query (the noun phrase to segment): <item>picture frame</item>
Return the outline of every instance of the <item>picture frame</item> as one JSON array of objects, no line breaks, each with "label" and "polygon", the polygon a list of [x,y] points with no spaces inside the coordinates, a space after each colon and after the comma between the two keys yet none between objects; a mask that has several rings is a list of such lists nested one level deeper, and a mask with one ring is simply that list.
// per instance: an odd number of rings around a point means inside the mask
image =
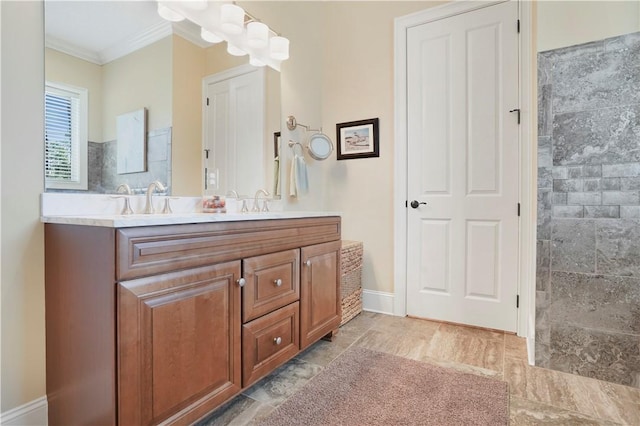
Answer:
[{"label": "picture frame", "polygon": [[377,118],[363,120],[340,123],[336,124],[337,142],[337,160],[341,160],[362,158],[379,157],[379,131],[378,129],[379,119]]}]

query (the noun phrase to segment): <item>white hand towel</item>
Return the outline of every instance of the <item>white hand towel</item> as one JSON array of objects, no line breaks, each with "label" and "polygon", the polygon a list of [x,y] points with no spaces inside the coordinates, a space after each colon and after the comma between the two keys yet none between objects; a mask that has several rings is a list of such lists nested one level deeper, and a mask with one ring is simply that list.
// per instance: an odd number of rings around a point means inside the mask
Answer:
[{"label": "white hand towel", "polygon": [[303,156],[294,154],[291,165],[290,176],[290,197],[298,197],[306,195],[308,192],[308,177],[306,164]]},{"label": "white hand towel", "polygon": [[305,161],[304,156],[300,155],[296,155],[296,163],[297,161],[296,170],[297,176],[296,180],[297,192],[299,196],[303,196],[307,194],[309,190],[309,186],[307,168]]},{"label": "white hand towel", "polygon": [[276,156],[274,160],[274,177],[273,192],[274,196],[279,196],[280,194],[280,163],[279,156]]},{"label": "white hand towel", "polygon": [[297,185],[296,181],[297,177],[297,173],[296,168],[297,164],[296,155],[294,154],[292,158],[290,170],[290,176],[289,187],[290,191],[289,194],[292,198],[297,196]]}]

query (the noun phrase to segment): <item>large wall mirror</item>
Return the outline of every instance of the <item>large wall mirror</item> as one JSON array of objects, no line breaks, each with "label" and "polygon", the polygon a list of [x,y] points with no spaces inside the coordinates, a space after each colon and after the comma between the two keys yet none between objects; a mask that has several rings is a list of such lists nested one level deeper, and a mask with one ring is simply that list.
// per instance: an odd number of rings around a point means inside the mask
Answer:
[{"label": "large wall mirror", "polygon": [[[233,57],[226,53],[226,46],[209,44],[200,38],[199,28],[187,21],[171,24],[158,16],[156,1],[67,1],[45,0],[45,106],[47,113],[45,129],[45,171],[47,192],[62,190],[95,193],[113,193],[122,182],[139,191],[143,191],[151,181],[159,180],[167,186],[174,195],[199,195],[204,190],[206,161],[203,140],[203,103],[203,82],[206,78],[246,64],[249,59]],[[263,137],[256,139],[252,162],[258,154],[264,171],[255,175],[255,181],[249,184],[242,195],[251,195],[260,188],[273,192],[275,178],[274,169],[274,136],[280,129],[280,80],[278,72],[266,67],[265,74],[264,128]],[[124,148],[118,149],[118,122],[121,117],[142,109],[146,110],[145,124],[146,136],[143,152],[146,171],[118,174],[118,156],[123,162]],[[234,188],[219,187],[221,195]],[[141,163],[140,158],[126,160]],[[75,93],[85,93],[84,99]],[[71,154],[64,149],[71,146]],[[73,179],[82,176],[78,183]]]}]

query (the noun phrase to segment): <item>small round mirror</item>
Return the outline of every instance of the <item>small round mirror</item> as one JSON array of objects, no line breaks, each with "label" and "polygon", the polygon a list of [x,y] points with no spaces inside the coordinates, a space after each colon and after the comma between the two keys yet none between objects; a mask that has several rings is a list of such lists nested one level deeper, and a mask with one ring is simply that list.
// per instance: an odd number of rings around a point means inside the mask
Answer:
[{"label": "small round mirror", "polygon": [[334,149],[333,144],[330,138],[326,135],[322,133],[315,133],[309,138],[308,147],[309,153],[312,158],[316,160],[324,160],[330,156]]}]

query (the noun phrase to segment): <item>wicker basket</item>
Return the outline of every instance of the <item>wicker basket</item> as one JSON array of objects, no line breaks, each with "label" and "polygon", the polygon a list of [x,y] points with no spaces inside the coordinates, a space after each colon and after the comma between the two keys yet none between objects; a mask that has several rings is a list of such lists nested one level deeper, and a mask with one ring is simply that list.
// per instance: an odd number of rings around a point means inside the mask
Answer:
[{"label": "wicker basket", "polygon": [[342,321],[340,325],[344,324],[362,312],[362,276],[363,246],[362,242],[352,241],[342,241],[341,258],[341,289],[342,311]]}]

